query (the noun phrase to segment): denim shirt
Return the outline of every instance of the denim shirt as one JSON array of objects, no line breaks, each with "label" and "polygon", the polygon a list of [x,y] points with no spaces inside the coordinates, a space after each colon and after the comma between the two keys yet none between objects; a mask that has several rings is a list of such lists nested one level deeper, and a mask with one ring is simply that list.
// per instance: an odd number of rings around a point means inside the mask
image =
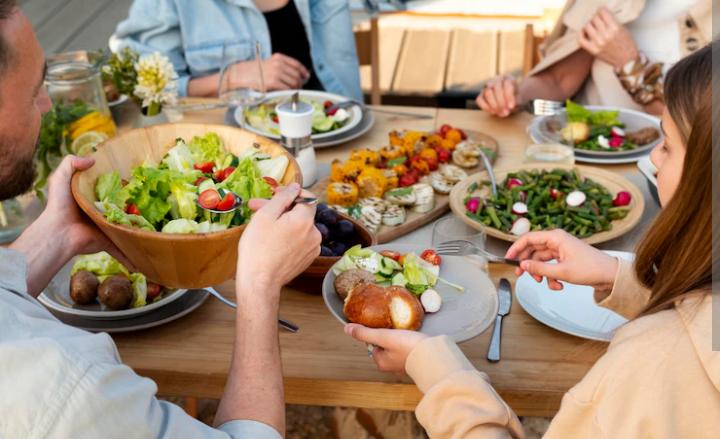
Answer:
[{"label": "denim shirt", "polygon": [[[169,56],[179,76],[178,89],[181,96],[186,96],[188,79],[218,72],[221,66],[223,44],[231,45],[233,53],[240,59],[253,59],[255,40],[261,43],[263,60],[272,54],[269,30],[263,14],[251,0],[134,0],[127,19],[118,24],[115,35],[111,40],[111,50],[116,51],[128,46],[141,53],[159,51]],[[360,85],[359,70],[348,0],[291,0],[295,3],[307,34],[316,75],[325,89],[330,92],[361,100],[362,96]]]}]

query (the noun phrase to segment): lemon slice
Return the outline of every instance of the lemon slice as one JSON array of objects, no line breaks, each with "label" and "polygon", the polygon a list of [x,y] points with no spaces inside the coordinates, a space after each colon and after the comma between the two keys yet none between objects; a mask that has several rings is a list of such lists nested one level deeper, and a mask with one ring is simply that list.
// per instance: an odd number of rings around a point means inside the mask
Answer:
[{"label": "lemon slice", "polygon": [[108,139],[108,136],[104,133],[96,131],[89,131],[80,135],[72,142],[70,151],[79,156],[86,156],[93,152],[95,147],[99,144]]}]

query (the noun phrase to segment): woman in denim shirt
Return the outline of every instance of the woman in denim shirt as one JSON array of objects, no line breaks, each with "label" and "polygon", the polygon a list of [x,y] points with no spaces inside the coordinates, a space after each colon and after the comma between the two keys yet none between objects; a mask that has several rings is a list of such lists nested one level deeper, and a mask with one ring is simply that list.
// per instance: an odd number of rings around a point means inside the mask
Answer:
[{"label": "woman in denim shirt", "polygon": [[[111,48],[116,51],[128,46],[141,53],[160,51],[169,57],[179,75],[178,89],[181,96],[216,96],[222,59],[223,46],[230,47],[237,58],[249,60],[237,64],[248,87],[258,87],[257,69],[253,61],[255,40],[262,45],[263,70],[266,87],[270,90],[278,89],[317,88],[361,100],[358,62],[347,0],[135,0],[129,12],[129,17],[118,25],[115,36],[111,40]],[[282,50],[306,55],[305,64],[300,60],[279,52],[270,42],[286,42]],[[274,29],[269,28],[268,23],[275,25]]]}]

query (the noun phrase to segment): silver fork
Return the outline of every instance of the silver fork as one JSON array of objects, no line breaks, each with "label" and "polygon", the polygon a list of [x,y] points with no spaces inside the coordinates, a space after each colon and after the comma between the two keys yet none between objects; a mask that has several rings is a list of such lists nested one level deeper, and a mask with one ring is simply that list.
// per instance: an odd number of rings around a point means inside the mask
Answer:
[{"label": "silver fork", "polygon": [[[204,290],[226,305],[234,309],[237,309],[237,304],[227,299],[218,292],[212,288],[207,288]],[[282,319],[278,319],[279,326],[290,332],[295,333],[299,331],[299,327],[292,323],[288,321]]]},{"label": "silver fork", "polygon": [[432,115],[398,111],[385,109],[376,107],[366,106],[359,101],[349,100],[336,103],[329,107],[326,111],[332,111],[336,109],[344,109],[356,106],[360,107],[364,111],[372,111],[377,113],[381,113],[420,119],[432,119],[436,116]]},{"label": "silver fork", "polygon": [[515,266],[519,266],[520,262],[518,259],[511,259],[498,256],[491,253],[483,249],[468,241],[462,240],[456,240],[440,243],[435,249],[438,254],[442,256],[455,256],[478,255],[487,258],[489,262],[499,263],[503,263]]},{"label": "silver fork", "polygon": [[565,103],[558,101],[547,100],[541,99],[533,99],[528,102],[523,108],[530,113],[537,116],[550,115],[556,114],[560,111],[565,107]]}]

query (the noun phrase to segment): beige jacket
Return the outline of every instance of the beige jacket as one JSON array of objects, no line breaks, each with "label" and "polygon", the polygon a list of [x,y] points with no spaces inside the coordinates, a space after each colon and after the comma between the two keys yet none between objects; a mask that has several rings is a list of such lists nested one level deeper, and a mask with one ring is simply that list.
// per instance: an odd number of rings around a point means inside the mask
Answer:
[{"label": "beige jacket", "polygon": [[[712,351],[711,330],[712,297],[698,294],[678,303],[675,308],[632,320],[618,330],[604,354],[581,381],[567,392],[546,434],[546,438],[658,438],[716,438],[720,432],[720,352]],[[406,369],[424,395],[416,410],[416,416],[432,438],[489,438],[524,437],[522,427],[512,410],[495,392],[486,374],[476,370],[456,345],[446,337],[434,337],[422,341],[407,358]],[[613,291],[599,304],[632,319],[644,308],[650,293],[639,284],[629,263],[621,262]]]},{"label": "beige jacket", "polygon": [[[639,17],[645,6],[646,0],[568,0],[560,19],[543,46],[542,53],[543,57],[528,75],[532,76],[541,72],[580,49],[578,38],[579,32],[592,17],[600,6],[605,5],[612,10],[620,23],[629,23]],[[593,63],[590,76],[576,98],[581,103],[593,105],[607,105],[638,110],[643,110],[623,88],[616,76],[612,66],[600,60],[596,59]],[[691,35],[699,41],[699,48],[711,41],[714,35],[712,30],[713,12],[713,0],[699,0],[695,7],[691,8],[687,13],[696,26],[690,28],[686,19],[677,24],[684,31],[680,34]],[[690,53],[686,43],[680,42],[686,55]],[[716,13],[720,13],[720,8],[716,7]]]}]

